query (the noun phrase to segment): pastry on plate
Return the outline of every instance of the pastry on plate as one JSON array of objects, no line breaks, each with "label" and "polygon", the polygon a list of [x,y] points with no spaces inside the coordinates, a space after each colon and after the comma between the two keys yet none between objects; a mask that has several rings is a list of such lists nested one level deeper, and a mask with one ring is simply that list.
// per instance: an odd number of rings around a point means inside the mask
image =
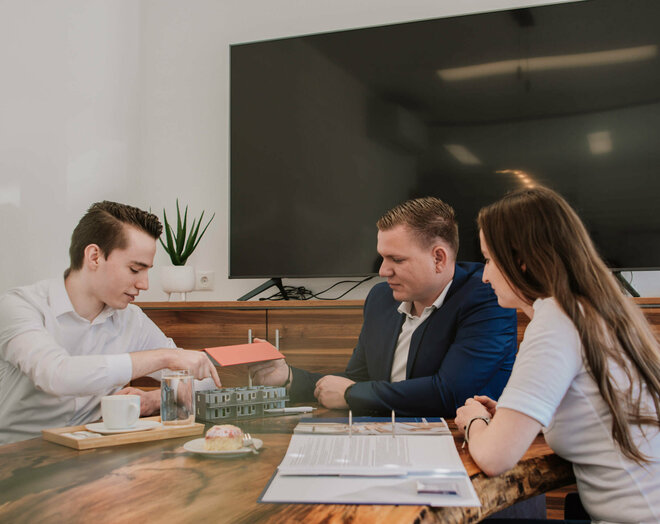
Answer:
[{"label": "pastry on plate", "polygon": [[243,433],[241,429],[233,425],[227,424],[222,425],[216,425],[209,429],[205,436],[204,449],[210,451],[215,451],[236,450],[243,447]]}]

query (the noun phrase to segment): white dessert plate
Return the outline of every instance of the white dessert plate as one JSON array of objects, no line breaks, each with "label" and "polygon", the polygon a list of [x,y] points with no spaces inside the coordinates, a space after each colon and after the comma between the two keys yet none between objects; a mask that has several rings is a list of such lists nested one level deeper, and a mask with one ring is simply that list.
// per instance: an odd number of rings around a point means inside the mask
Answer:
[{"label": "white dessert plate", "polygon": [[134,426],[130,428],[112,429],[107,428],[103,422],[86,424],[85,427],[87,430],[103,434],[110,434],[134,432],[149,430],[163,426],[160,422],[153,420],[138,420]]},{"label": "white dessert plate", "polygon": [[[234,450],[204,450],[204,438],[199,438],[186,442],[183,447],[188,451],[216,458],[227,458],[252,453],[251,447],[244,447]],[[252,439],[257,450],[259,450],[263,445],[263,441],[257,438]]]}]

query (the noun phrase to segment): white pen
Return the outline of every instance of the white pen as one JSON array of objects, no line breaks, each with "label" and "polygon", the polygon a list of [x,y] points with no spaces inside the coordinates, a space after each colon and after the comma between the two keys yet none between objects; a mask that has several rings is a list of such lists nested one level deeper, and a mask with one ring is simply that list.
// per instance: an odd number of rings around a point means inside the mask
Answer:
[{"label": "white pen", "polygon": [[264,413],[269,413],[274,414],[276,413],[287,414],[306,413],[311,412],[317,408],[306,406],[301,406],[299,407],[273,408],[269,409],[264,409]]}]

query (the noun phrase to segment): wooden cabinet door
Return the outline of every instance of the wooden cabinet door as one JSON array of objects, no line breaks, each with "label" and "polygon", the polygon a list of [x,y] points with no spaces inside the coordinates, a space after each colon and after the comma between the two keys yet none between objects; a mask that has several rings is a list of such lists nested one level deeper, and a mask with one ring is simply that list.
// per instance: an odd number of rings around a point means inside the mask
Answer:
[{"label": "wooden cabinet door", "polygon": [[280,334],[280,350],[286,357],[290,365],[312,371],[328,374],[343,372],[356,345],[362,324],[362,308],[329,308],[324,309],[300,309],[272,309],[268,311],[268,340],[275,345],[276,329]]},{"label": "wooden cabinet door", "polygon": [[180,347],[187,349],[202,349],[208,347],[231,345],[248,343],[248,330],[252,330],[253,337],[266,337],[266,310],[186,309],[147,309],[143,310],[157,326]]}]

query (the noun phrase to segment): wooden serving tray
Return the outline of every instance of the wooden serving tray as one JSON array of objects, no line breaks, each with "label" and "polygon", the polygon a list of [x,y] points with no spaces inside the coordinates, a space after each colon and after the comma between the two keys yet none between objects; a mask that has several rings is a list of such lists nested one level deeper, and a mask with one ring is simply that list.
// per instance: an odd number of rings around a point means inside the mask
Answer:
[{"label": "wooden serving tray", "polygon": [[[80,439],[75,438],[63,434],[79,431],[87,431],[84,425],[42,430],[42,438],[49,441],[79,450],[121,445],[194,435],[202,433],[205,426],[199,422],[192,425],[159,427],[149,430],[126,433],[118,433]],[[159,416],[147,417],[140,420],[150,420],[161,421]]]}]

